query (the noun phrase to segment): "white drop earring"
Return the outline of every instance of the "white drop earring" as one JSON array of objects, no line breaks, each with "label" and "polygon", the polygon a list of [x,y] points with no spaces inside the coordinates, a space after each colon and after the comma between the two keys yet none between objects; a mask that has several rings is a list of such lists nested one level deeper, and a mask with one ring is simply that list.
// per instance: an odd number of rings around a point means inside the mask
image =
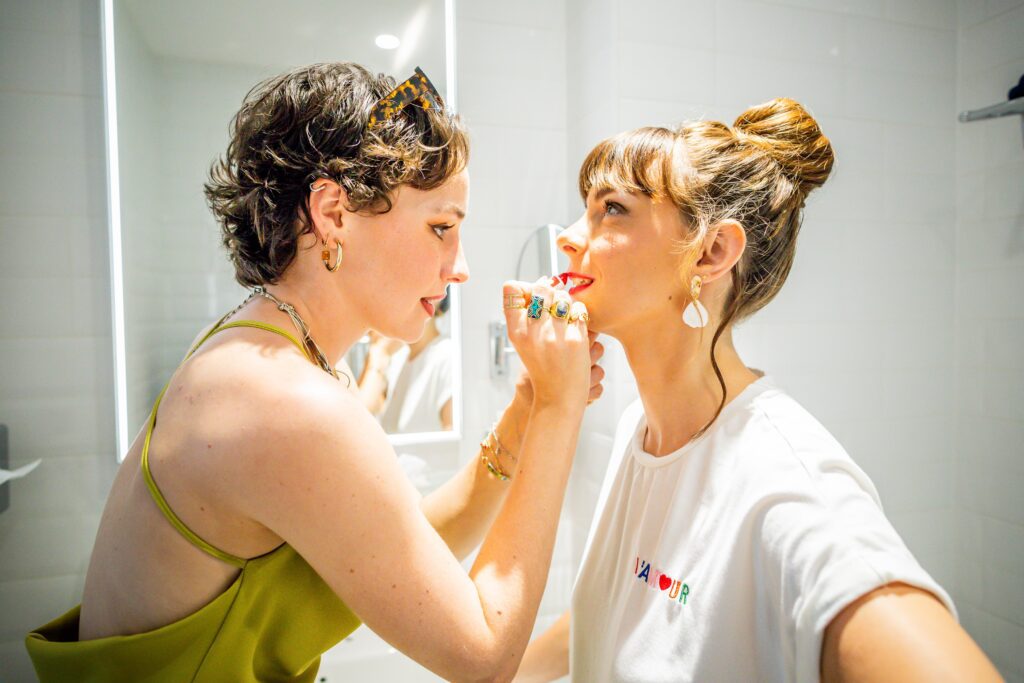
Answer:
[{"label": "white drop earring", "polygon": [[685,324],[693,328],[703,328],[708,324],[709,318],[707,310],[698,299],[701,290],[702,282],[700,275],[695,275],[691,282],[691,293],[692,301],[685,308],[682,315],[682,318]]}]

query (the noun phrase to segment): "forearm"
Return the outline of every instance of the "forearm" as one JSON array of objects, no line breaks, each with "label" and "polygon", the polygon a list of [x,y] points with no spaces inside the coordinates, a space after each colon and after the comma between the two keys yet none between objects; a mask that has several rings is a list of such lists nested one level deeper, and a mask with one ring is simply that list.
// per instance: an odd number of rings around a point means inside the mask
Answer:
[{"label": "forearm", "polygon": [[521,450],[519,467],[504,504],[493,523],[469,574],[476,585],[493,641],[503,652],[503,670],[510,678],[518,666],[527,644],[546,582],[561,509],[584,406],[533,407]]},{"label": "forearm", "polygon": [[[476,548],[493,522],[507,496],[512,481],[503,481],[490,475],[478,453],[451,479],[422,499],[420,506],[424,514],[455,555],[461,560]],[[525,432],[530,408],[528,400],[518,393],[503,414],[496,427],[503,446],[514,455],[520,453],[522,436]],[[501,464],[514,480],[518,461],[505,459]]]},{"label": "forearm", "polygon": [[545,683],[567,676],[569,671],[570,612],[567,610],[550,628],[528,645],[514,681],[518,683]]}]

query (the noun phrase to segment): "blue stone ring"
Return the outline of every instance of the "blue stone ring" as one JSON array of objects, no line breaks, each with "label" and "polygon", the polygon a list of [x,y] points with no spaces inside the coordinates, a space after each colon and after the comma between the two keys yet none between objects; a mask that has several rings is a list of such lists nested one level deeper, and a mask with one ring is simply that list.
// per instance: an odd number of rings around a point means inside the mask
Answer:
[{"label": "blue stone ring", "polygon": [[568,302],[563,300],[558,302],[549,308],[549,312],[554,318],[567,321],[569,316],[570,308]]},{"label": "blue stone ring", "polygon": [[527,317],[534,319],[539,319],[544,311],[546,310],[544,306],[544,298],[537,295],[532,295],[530,303],[527,309]]}]

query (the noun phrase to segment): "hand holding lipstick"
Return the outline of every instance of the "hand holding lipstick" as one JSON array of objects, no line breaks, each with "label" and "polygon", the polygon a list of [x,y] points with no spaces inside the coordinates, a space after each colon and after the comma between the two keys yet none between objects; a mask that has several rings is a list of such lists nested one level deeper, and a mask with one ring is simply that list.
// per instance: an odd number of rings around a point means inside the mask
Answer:
[{"label": "hand holding lipstick", "polygon": [[[564,275],[550,278],[542,278],[531,285],[517,282],[506,283],[506,306],[509,301],[507,294],[518,290],[522,292],[522,305],[526,306],[535,292],[543,296],[544,288],[549,288],[556,300],[568,301],[573,314],[579,315],[587,310],[583,304],[565,297],[565,280]],[[606,372],[597,364],[605,350],[603,344],[597,341],[597,333],[587,330],[587,345],[590,363],[587,405],[598,399],[603,393],[602,381]],[[515,403],[528,410],[534,399],[534,383],[531,377],[530,365],[524,360],[524,369],[517,381]],[[566,321],[552,320],[553,324],[564,325]],[[522,357],[522,352],[513,340],[513,342]],[[542,319],[548,319],[552,316],[544,314]],[[513,301],[518,301],[513,293]],[[506,314],[512,312],[506,309]],[[520,311],[518,317],[524,314]],[[568,323],[574,325],[580,323]]]},{"label": "hand holding lipstick", "polygon": [[[603,368],[596,364],[604,354],[604,346],[597,339],[598,333],[588,329],[588,339],[590,343],[591,369],[590,391],[588,397],[588,406],[603,394],[603,386],[601,382],[605,375]],[[553,288],[557,291],[568,287],[570,296],[593,283],[593,279],[577,273],[567,272],[552,277]],[[527,383],[529,378],[526,376]]]},{"label": "hand holding lipstick", "polygon": [[504,284],[503,296],[508,335],[530,375],[535,403],[584,407],[589,397],[590,381],[590,340],[587,331],[586,307],[581,303],[573,302],[564,289],[555,290],[551,278],[542,278],[534,283],[509,281]]}]

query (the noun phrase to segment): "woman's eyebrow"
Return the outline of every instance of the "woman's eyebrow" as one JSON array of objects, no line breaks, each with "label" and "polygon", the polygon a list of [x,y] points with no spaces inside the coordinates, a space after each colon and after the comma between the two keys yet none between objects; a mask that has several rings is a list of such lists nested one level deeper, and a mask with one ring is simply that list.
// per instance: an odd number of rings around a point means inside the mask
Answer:
[{"label": "woman's eyebrow", "polygon": [[464,209],[458,204],[454,202],[449,202],[449,203],[441,205],[436,209],[436,213],[454,213],[460,220],[464,219],[466,214]]}]

